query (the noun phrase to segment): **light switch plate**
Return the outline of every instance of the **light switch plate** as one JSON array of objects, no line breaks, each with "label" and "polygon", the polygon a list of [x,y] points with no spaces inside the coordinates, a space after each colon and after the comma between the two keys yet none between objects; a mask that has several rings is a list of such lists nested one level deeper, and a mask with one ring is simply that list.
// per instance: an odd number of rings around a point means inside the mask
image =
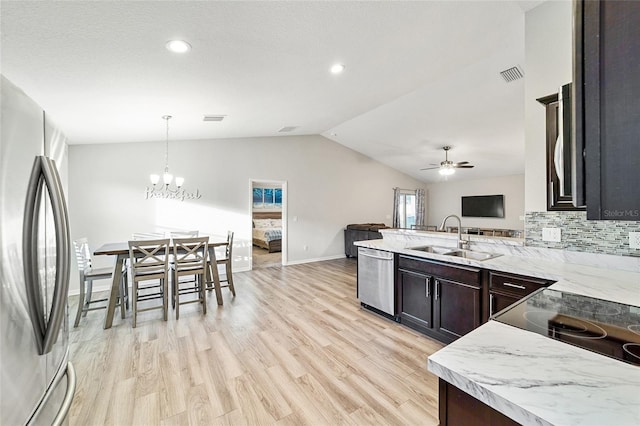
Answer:
[{"label": "light switch plate", "polygon": [[629,247],[633,249],[640,249],[640,232],[629,232]]},{"label": "light switch plate", "polygon": [[543,241],[552,242],[561,242],[561,229],[559,228],[543,228],[542,231],[542,239]]}]

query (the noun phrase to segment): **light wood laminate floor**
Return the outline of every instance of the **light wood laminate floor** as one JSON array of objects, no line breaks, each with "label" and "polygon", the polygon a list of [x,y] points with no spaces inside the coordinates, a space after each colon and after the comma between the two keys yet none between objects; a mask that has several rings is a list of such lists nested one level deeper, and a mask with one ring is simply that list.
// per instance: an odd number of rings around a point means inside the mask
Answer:
[{"label": "light wood laminate floor", "polygon": [[[69,419],[71,425],[243,425],[266,424],[291,425],[378,424],[401,425],[437,425],[437,378],[426,370],[426,358],[443,345],[398,324],[361,309],[356,298],[355,262],[352,258],[332,261],[257,270],[233,275],[238,297],[233,299],[228,289],[223,289],[224,305],[218,308],[213,292],[208,296],[208,314],[204,317],[196,303],[181,307],[180,320],[176,321],[174,312],[170,309],[168,322],[161,321],[161,310],[139,314],[137,329],[132,329],[130,311],[124,321],[117,315],[111,330],[102,330],[104,311],[90,312],[77,329],[71,329],[71,359],[76,368],[78,384]],[[70,312],[75,312],[76,297],[71,300]]]}]

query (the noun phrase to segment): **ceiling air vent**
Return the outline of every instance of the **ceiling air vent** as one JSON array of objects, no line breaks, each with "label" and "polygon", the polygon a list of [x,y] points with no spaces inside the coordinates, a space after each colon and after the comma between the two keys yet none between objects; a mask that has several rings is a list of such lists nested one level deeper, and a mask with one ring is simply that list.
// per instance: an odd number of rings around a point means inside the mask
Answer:
[{"label": "ceiling air vent", "polygon": [[203,121],[208,122],[218,122],[223,121],[223,119],[227,116],[223,115],[206,115],[204,116],[203,117]]},{"label": "ceiling air vent", "polygon": [[284,133],[293,131],[294,130],[298,128],[298,126],[285,126],[278,130],[278,132]]},{"label": "ceiling air vent", "polygon": [[519,67],[516,66],[500,72],[500,74],[507,83],[517,80],[523,77],[524,75],[522,71]]}]

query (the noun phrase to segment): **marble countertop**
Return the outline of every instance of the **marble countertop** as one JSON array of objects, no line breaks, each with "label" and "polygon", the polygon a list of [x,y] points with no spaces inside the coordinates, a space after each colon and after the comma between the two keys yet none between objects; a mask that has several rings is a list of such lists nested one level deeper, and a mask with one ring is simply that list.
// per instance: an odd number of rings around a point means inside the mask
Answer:
[{"label": "marble countertop", "polygon": [[[529,254],[521,255],[504,254],[492,259],[481,261],[412,250],[406,244],[380,239],[356,242],[357,246],[394,252],[422,258],[478,267],[503,272],[507,272],[556,281],[552,288],[564,291],[636,306],[640,306],[640,272],[617,269],[607,267],[607,263],[597,266],[591,266],[583,264],[569,263],[561,258],[555,259],[547,257],[532,257],[541,250],[529,250]],[[486,245],[481,249],[493,252],[499,252],[498,247],[487,249]]]},{"label": "marble countertop", "polygon": [[441,378],[523,425],[584,425],[601,426],[605,425],[628,426],[640,426],[640,368],[608,357],[495,321],[490,321],[477,329],[428,357],[428,369]]},{"label": "marble countertop", "polygon": [[[441,378],[518,422],[527,425],[601,425],[634,426],[640,425],[640,368],[605,356],[495,321],[490,321],[427,358],[428,369]],[[476,249],[504,253],[499,257],[483,261],[478,261],[411,250],[417,241],[402,234],[398,239],[371,240],[355,243],[360,246],[400,253],[423,258],[548,279],[556,281],[550,288],[640,307],[640,273],[636,269],[637,259],[612,259],[587,255],[569,258],[583,263],[569,263],[565,253],[551,254],[544,251],[530,250],[517,242],[486,241],[478,242]],[[621,266],[625,270],[616,268],[618,260]],[[484,242],[495,244],[482,246]]]}]

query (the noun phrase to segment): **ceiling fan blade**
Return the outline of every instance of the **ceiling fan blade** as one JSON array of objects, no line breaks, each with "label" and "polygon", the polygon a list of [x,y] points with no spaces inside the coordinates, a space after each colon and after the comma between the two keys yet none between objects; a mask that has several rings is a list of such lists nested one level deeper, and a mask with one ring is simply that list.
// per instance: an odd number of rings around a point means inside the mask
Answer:
[{"label": "ceiling fan blade", "polygon": [[438,169],[440,168],[439,164],[438,166],[434,167],[423,168],[419,170],[431,170]]},{"label": "ceiling fan blade", "polygon": [[453,167],[458,168],[474,168],[474,165],[456,165]]},{"label": "ceiling fan blade", "polygon": [[456,165],[462,165],[469,164],[469,162],[467,161],[464,161],[456,163]]}]

